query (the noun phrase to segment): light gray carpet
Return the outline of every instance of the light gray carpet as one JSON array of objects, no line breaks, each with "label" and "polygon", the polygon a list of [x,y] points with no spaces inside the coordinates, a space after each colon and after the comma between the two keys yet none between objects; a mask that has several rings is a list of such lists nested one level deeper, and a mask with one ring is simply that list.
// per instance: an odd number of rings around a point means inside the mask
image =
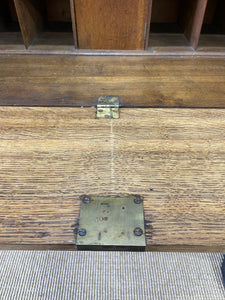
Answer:
[{"label": "light gray carpet", "polygon": [[182,253],[161,253],[99,252],[70,252],[48,251],[44,252],[40,251],[0,251],[0,299],[6,300],[23,299],[92,299],[111,299],[115,300],[136,299],[180,299],[191,300],[189,299],[218,300],[225,299],[225,290],[222,283],[220,268],[222,261],[222,254]]}]

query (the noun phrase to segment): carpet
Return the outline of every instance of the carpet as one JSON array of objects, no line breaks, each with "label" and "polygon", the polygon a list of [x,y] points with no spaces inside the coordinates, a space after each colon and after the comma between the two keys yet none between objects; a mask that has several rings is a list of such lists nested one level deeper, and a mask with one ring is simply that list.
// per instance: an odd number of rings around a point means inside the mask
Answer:
[{"label": "carpet", "polygon": [[46,299],[50,300],[67,299],[102,299],[124,300],[129,299],[166,299],[170,300],[179,299],[225,300],[225,289],[223,285],[221,273],[222,254],[214,253],[179,253],[145,252],[141,253],[133,252],[93,252],[47,251],[0,251],[0,300],[25,299]]}]

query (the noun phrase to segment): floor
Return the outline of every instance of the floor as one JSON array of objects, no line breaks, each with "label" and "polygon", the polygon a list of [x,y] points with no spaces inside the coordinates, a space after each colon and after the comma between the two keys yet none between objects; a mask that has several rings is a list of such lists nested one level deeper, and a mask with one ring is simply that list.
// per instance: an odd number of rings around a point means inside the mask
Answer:
[{"label": "floor", "polygon": [[178,299],[201,299],[220,300],[225,299],[225,289],[223,286],[220,267],[222,262],[222,254],[202,253],[176,253],[148,252],[144,253],[124,252],[103,252],[23,251],[0,251],[0,299],[8,300],[9,299],[55,299],[111,299],[115,300],[124,299],[169,299],[173,300]]}]

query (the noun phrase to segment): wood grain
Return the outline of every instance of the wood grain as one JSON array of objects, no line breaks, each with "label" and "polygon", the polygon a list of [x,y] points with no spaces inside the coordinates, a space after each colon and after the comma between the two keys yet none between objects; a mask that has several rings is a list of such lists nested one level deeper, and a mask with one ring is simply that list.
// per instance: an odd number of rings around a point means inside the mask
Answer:
[{"label": "wood grain", "polygon": [[76,0],[74,3],[76,15],[78,44],[80,49],[101,49],[130,50],[145,49],[144,33],[145,23],[148,22],[148,18],[149,0],[134,0],[130,1],[126,0],[121,1],[119,0],[101,0],[93,2],[92,0]]},{"label": "wood grain", "polygon": [[202,26],[207,3],[207,0],[190,0],[188,1],[183,1],[182,13],[181,14],[180,21],[184,29],[184,33],[187,38],[195,50],[197,48],[201,31]]},{"label": "wood grain", "polygon": [[0,73],[0,105],[70,106],[96,106],[98,95],[116,95],[120,96],[122,106],[157,107],[225,107],[225,60],[223,55],[219,58],[209,57],[171,57],[166,56],[158,57],[92,56],[53,56],[33,55],[29,56],[15,55],[6,56],[2,55],[0,59],[0,68],[5,71]]},{"label": "wood grain", "polygon": [[33,0],[13,0],[15,1],[15,5],[18,17],[23,38],[25,46],[28,48],[33,41],[37,34],[42,30],[44,22],[43,11],[42,2],[37,1]]},{"label": "wood grain", "polygon": [[149,250],[156,249],[191,250],[196,249],[225,251],[225,219],[225,195],[224,191],[225,181],[225,110],[189,109],[121,109],[121,117],[117,120],[96,120],[94,108],[26,108],[0,107],[0,114],[0,230],[0,248],[28,248],[48,249],[75,248],[75,230],[78,226],[80,201],[79,196],[83,194],[108,195],[113,194],[141,194],[144,198],[147,242]]}]

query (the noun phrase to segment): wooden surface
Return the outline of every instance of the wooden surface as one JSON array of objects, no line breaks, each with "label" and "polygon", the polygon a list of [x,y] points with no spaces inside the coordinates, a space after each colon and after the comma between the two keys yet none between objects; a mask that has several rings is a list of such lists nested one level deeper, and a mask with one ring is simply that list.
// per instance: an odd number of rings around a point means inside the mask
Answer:
[{"label": "wooden surface", "polygon": [[216,18],[217,18],[215,22],[216,22],[220,29],[221,33],[223,33],[224,36],[225,34],[225,16],[224,18],[225,14],[225,1],[220,1],[219,4],[217,13]]},{"label": "wooden surface", "polygon": [[70,22],[71,20],[70,1],[71,0],[47,0],[45,1],[46,3],[47,17],[48,21],[57,22]]},{"label": "wooden surface", "polygon": [[74,45],[76,49],[78,48],[77,35],[76,19],[75,10],[74,0],[70,0],[70,10],[71,14],[72,28],[73,33]]},{"label": "wooden surface", "polygon": [[24,51],[25,49],[24,45],[23,44],[23,40],[22,36],[20,32],[0,32],[0,50],[2,50],[4,51],[10,48],[11,49],[13,49],[13,51],[21,50]]},{"label": "wooden surface", "polygon": [[74,44],[73,33],[71,32],[50,32],[46,31],[48,32],[43,32],[39,34],[39,35],[35,40],[30,48],[33,50],[50,51],[56,49],[63,51],[73,51],[74,49]]},{"label": "wooden surface", "polygon": [[159,52],[164,50],[164,51],[173,49],[174,52],[182,51],[186,51],[186,50],[191,48],[190,44],[184,34],[174,33],[150,33],[149,43],[149,51],[153,50]]},{"label": "wooden surface", "polygon": [[[2,1],[7,3],[8,1],[8,5],[10,10],[10,16],[14,22],[18,22],[18,17],[16,11],[15,5],[15,1],[13,0],[9,0],[5,1]],[[5,13],[4,11],[3,13]]]},{"label": "wooden surface", "polygon": [[144,35],[145,22],[148,22],[148,18],[149,0],[134,0],[130,1],[126,0],[121,1],[117,0],[101,0],[94,2],[91,0],[74,0],[76,15],[78,45],[80,49],[102,49],[129,50],[144,49],[145,46]]},{"label": "wooden surface", "polygon": [[153,23],[176,23],[178,19],[179,9],[180,1],[178,0],[169,0],[171,1],[165,0],[153,0],[152,6],[151,21]]},{"label": "wooden surface", "polygon": [[180,20],[181,24],[182,24],[184,29],[184,33],[190,43],[193,47],[195,49],[197,48],[201,31],[202,26],[206,8],[207,2],[207,0],[193,0],[184,2],[185,4],[182,9],[183,10],[181,19]]},{"label": "wooden surface", "polygon": [[222,35],[202,34],[200,37],[198,48],[198,50],[202,51],[200,50],[206,51],[208,50],[213,51],[211,50],[217,51],[218,54],[220,52],[218,51],[224,52],[225,46],[225,35]]},{"label": "wooden surface", "polygon": [[225,195],[224,191],[225,181],[225,111],[212,109],[121,109],[121,117],[117,120],[95,120],[95,108],[38,108],[0,107],[0,114],[0,237],[0,248],[38,248],[71,249],[75,248],[75,233],[79,219],[79,196],[83,194],[105,195],[116,194],[141,194],[144,198],[147,243],[149,250],[157,249],[190,250],[196,249],[205,250],[225,251]]},{"label": "wooden surface", "polygon": [[39,55],[24,56],[20,55],[1,55],[0,60],[0,68],[5,71],[0,73],[0,105],[25,105],[84,106],[96,105],[98,95],[116,95],[120,96],[122,106],[155,106],[165,107],[169,106],[192,107],[225,107],[225,60],[223,56],[219,58],[183,56],[179,57],[167,56],[157,57],[93,56],[57,56],[51,55],[47,56]]},{"label": "wooden surface", "polygon": [[40,2],[33,0],[15,0],[15,4],[18,17],[22,34],[25,46],[29,47],[37,35],[41,30],[43,26],[44,20],[42,10],[42,6]]},{"label": "wooden surface", "polygon": [[207,3],[207,5],[204,18],[204,24],[212,24],[214,20],[216,11],[218,4],[219,1],[217,0],[208,0]]},{"label": "wooden surface", "polygon": [[[186,52],[193,52],[197,49],[198,53],[204,52],[215,55],[225,51],[224,45],[219,48],[212,45],[215,40],[214,35],[210,37],[209,46],[197,48],[203,22],[203,32],[209,34],[224,34],[225,30],[225,2],[217,0],[182,0],[159,0],[152,2],[152,0],[114,1],[101,0],[94,3],[92,0],[67,0],[63,1],[55,0],[36,1],[32,0],[6,0],[0,3],[0,52],[5,54],[10,53],[42,54],[57,53],[67,55],[74,54],[75,49],[83,49],[93,53],[97,49],[116,51],[124,50],[128,51],[143,50],[142,55],[154,54],[169,53],[179,56]],[[156,37],[151,34],[149,39],[150,21],[153,33],[161,33],[162,40],[159,46],[154,46],[149,50],[149,45],[155,44],[155,40],[150,39]],[[183,38],[188,46],[178,47],[173,33],[184,34]],[[18,45],[18,40],[14,40],[14,36],[19,30],[18,21],[19,21],[23,39]],[[71,48],[72,34],[68,41],[67,36],[60,35],[63,31],[68,32],[73,30],[73,45]],[[49,39],[45,39],[43,44],[42,30],[48,33]],[[1,34],[12,34],[12,38],[6,41]],[[164,37],[171,31],[173,35],[165,41]],[[58,33],[60,40],[54,39]],[[165,42],[167,49],[163,49]],[[24,45],[28,48],[26,52]]]}]

